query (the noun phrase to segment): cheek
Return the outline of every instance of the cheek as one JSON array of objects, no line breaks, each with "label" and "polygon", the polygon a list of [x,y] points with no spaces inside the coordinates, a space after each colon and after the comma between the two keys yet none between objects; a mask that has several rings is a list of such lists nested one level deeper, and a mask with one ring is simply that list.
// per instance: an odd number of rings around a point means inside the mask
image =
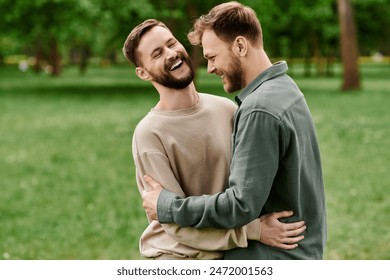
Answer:
[{"label": "cheek", "polygon": [[230,56],[226,55],[220,55],[218,56],[217,56],[215,61],[218,65],[218,66],[222,68],[226,68],[228,64],[229,65],[231,61],[231,60]]},{"label": "cheek", "polygon": [[180,53],[180,54],[188,59],[190,59],[190,55],[188,54],[184,48],[181,49],[176,51],[178,52],[176,53]]},{"label": "cheek", "polygon": [[217,58],[214,62],[214,67],[219,70],[225,71],[227,67],[227,61],[222,58],[218,59]]},{"label": "cheek", "polygon": [[164,59],[159,59],[156,61],[155,62],[152,67],[154,70],[155,71],[163,71],[165,68],[165,63]]}]

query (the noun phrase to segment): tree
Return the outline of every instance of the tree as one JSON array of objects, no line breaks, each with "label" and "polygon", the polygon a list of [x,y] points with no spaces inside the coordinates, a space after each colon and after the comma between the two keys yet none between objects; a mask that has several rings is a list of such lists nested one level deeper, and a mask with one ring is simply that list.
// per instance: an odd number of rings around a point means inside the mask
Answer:
[{"label": "tree", "polygon": [[[68,53],[71,62],[79,64],[81,73],[86,69],[89,57],[93,55],[115,63],[120,52],[124,41],[130,30],[146,18],[156,18],[166,23],[192,56],[195,68],[204,62],[199,47],[190,46],[186,36],[196,18],[207,12],[216,5],[227,1],[219,0],[118,0],[113,1],[101,0],[0,0],[0,10],[7,11],[0,18],[0,59],[11,54],[25,54],[35,57],[37,70],[46,65],[50,64],[54,74],[60,73],[62,63],[66,60]],[[350,84],[360,83],[357,68],[357,60],[358,52],[356,43],[357,39],[360,51],[366,56],[379,52],[386,56],[390,55],[390,17],[388,17],[390,10],[389,0],[296,0],[292,1],[278,0],[241,0],[240,2],[253,8],[257,13],[263,27],[265,48],[270,57],[275,59],[279,57],[290,59],[289,64],[292,68],[295,58],[304,58],[306,75],[311,75],[312,64],[317,66],[317,74],[328,74],[332,64],[340,52],[344,65],[349,68],[344,70],[345,88],[351,88]],[[351,2],[354,7],[357,29],[355,30],[351,9]],[[340,40],[343,51],[339,48],[338,42]],[[345,31],[340,35],[340,27]],[[355,70],[349,70],[353,66]]]},{"label": "tree", "polygon": [[390,26],[390,0],[354,0],[352,3],[354,7],[355,20],[357,25],[357,31],[360,55],[368,56],[378,52],[389,57],[390,53],[390,29],[387,27]]},{"label": "tree", "polygon": [[269,0],[265,1],[251,0],[245,0],[242,2],[253,8],[257,13],[259,19],[263,27],[264,42],[267,53],[273,58],[283,57],[289,60],[289,66],[293,69],[293,63],[296,58],[303,58],[304,64],[304,74],[310,77],[312,70],[312,64],[316,65],[317,75],[332,75],[332,66],[339,48],[334,44],[338,42],[339,29],[337,19],[337,14],[334,4],[334,0],[319,0],[315,1],[307,0],[296,0],[292,1],[278,0]]},{"label": "tree", "polygon": [[73,20],[75,1],[59,0],[54,1],[48,0],[33,1],[27,0],[20,0],[16,1],[8,0],[1,0],[0,6],[5,6],[12,7],[6,15],[3,20],[9,31],[14,33],[25,46],[26,52],[34,55],[36,59],[35,68],[38,72],[40,70],[44,59],[49,65],[53,76],[59,75],[61,70],[61,48],[69,37],[73,35],[67,27],[69,22]]},{"label": "tree", "polygon": [[356,31],[354,19],[352,10],[352,6],[350,0],[338,0],[338,7],[340,30],[340,37],[341,55],[343,67],[343,81],[342,90],[353,90],[360,89],[360,78],[358,66],[358,49],[356,37]]}]

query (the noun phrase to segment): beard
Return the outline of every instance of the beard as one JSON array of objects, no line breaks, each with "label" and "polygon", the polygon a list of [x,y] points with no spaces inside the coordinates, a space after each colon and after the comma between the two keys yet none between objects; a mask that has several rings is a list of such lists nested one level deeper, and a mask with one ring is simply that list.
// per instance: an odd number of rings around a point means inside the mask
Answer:
[{"label": "beard", "polygon": [[226,80],[226,84],[224,86],[226,92],[231,93],[235,92],[242,89],[242,74],[243,72],[241,63],[239,59],[233,55],[231,55],[230,60],[228,64],[227,71],[225,71],[224,75]]},{"label": "beard", "polygon": [[[182,89],[186,87],[193,81],[194,77],[194,72],[190,58],[186,55],[182,53],[178,53],[178,54],[175,58],[171,60],[166,62],[164,66],[164,70],[157,74],[150,72],[150,73],[155,81],[156,82],[168,88],[177,89]],[[179,67],[183,67],[186,63],[189,69],[189,70],[186,76],[179,78],[174,77],[171,73],[170,69],[172,66],[179,58],[182,60],[182,65]]]}]

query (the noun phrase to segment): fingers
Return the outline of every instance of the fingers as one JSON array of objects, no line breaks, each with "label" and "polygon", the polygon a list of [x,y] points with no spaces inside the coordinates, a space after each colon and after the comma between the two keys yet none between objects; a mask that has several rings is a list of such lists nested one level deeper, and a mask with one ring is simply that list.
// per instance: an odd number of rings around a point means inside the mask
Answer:
[{"label": "fingers", "polygon": [[283,248],[288,250],[296,248],[298,245],[297,243],[303,240],[304,239],[304,235],[298,235],[301,234],[306,230],[306,226],[302,226],[294,230],[289,231],[287,232],[288,236],[289,237],[284,238],[281,240],[282,244],[279,244],[279,247]]},{"label": "fingers", "polygon": [[290,250],[298,247],[298,242],[302,241],[304,238],[304,236],[298,236],[294,237],[289,237],[282,240],[281,239],[281,243],[275,244],[276,247],[283,249]]},{"label": "fingers", "polygon": [[276,247],[283,249],[288,250],[294,249],[298,247],[298,244],[281,244]]},{"label": "fingers", "polygon": [[284,240],[283,241],[284,244],[293,244],[297,243],[305,238],[303,237],[305,236],[301,235],[299,236],[289,237]]},{"label": "fingers", "polygon": [[305,227],[305,222],[303,221],[298,221],[300,222],[289,223],[285,223],[285,229],[289,231],[298,229],[303,227],[304,225]]},{"label": "fingers", "polygon": [[288,236],[296,236],[302,233],[306,230],[306,226],[305,225],[296,229],[290,230],[288,232]]},{"label": "fingers", "polygon": [[272,215],[274,214],[272,213],[267,213],[269,214],[265,214],[261,216],[260,217],[260,221],[264,221],[265,220]]},{"label": "fingers", "polygon": [[291,217],[293,215],[293,211],[283,211],[279,212],[275,212],[271,214],[277,219]]},{"label": "fingers", "polygon": [[149,192],[145,190],[143,190],[141,195],[142,195],[143,200],[142,204],[144,209],[145,209],[147,215],[150,220],[157,220],[157,211],[156,207],[157,203],[153,195],[153,192]]},{"label": "fingers", "polygon": [[141,194],[141,197],[144,199],[145,196],[148,191],[145,189],[144,188]]},{"label": "fingers", "polygon": [[157,188],[162,186],[157,182],[150,176],[148,175],[144,175],[144,179],[147,184],[153,188]]}]

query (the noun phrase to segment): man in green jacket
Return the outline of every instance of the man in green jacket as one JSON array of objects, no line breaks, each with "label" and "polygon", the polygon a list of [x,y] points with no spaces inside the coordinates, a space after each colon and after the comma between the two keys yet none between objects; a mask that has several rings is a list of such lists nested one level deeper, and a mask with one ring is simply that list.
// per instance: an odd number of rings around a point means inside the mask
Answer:
[{"label": "man in green jacket", "polygon": [[199,18],[188,36],[191,43],[203,46],[204,57],[208,60],[208,72],[216,74],[222,78],[225,91],[232,92],[244,89],[235,97],[239,107],[235,114],[229,184],[224,192],[215,194],[182,198],[164,189],[148,175],[145,180],[153,187],[152,191],[143,193],[144,206],[150,218],[158,219],[160,223],[176,223],[182,226],[228,228],[240,227],[263,214],[290,209],[294,211],[294,216],[283,221],[288,222],[305,220],[306,224],[305,239],[300,242],[298,247],[292,250],[282,250],[252,241],[247,248],[238,248],[225,252],[225,259],[322,259],[327,239],[327,229],[324,187],[320,155],[314,124],[304,97],[295,83],[286,73],[288,68],[286,62],[271,63],[263,47],[261,26],[254,11],[236,2],[230,2],[216,6],[206,15]]}]

